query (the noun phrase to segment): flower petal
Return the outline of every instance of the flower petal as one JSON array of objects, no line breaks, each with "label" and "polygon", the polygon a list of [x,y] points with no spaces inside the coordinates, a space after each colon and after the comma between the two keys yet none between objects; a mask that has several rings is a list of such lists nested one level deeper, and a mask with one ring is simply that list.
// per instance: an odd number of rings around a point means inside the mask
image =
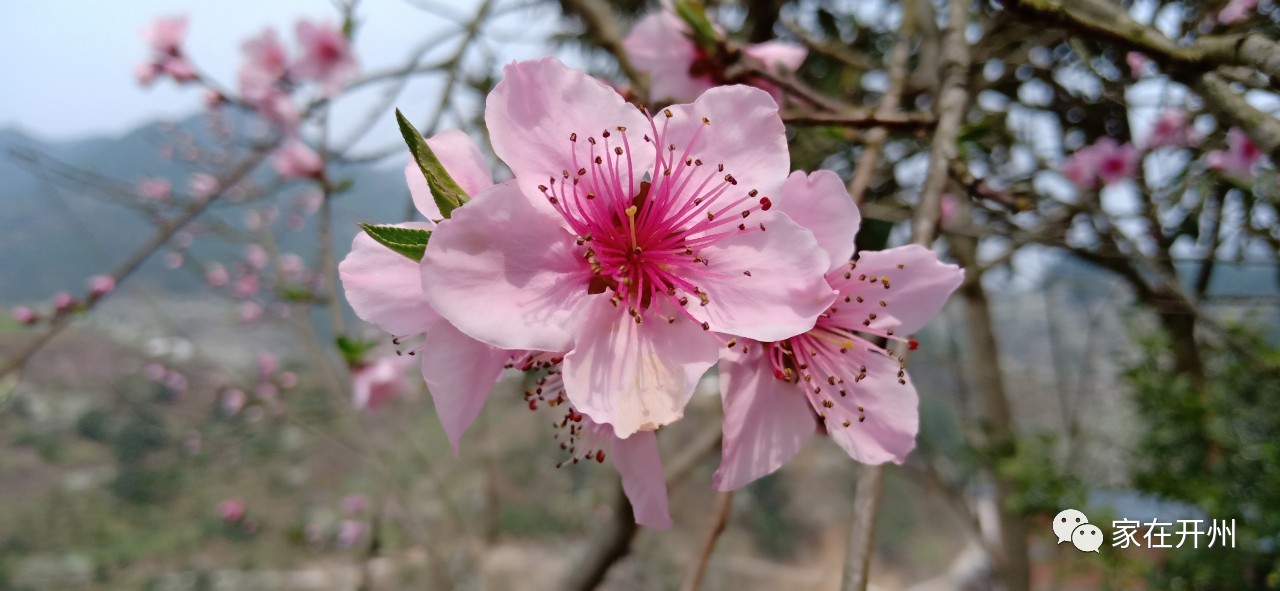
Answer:
[{"label": "flower petal", "polygon": [[[831,438],[855,460],[867,464],[879,464],[890,461],[901,464],[914,447],[919,425],[917,392],[911,382],[900,384],[897,375],[901,365],[897,361],[885,355],[857,349],[863,353],[856,360],[867,367],[867,377],[856,384],[844,384],[850,395],[829,397],[837,406],[827,411],[826,427]],[[806,391],[815,410],[822,408],[819,396]],[[859,422],[857,417],[860,413],[865,416],[865,421]],[[844,426],[844,420],[849,420],[849,427]]]},{"label": "flower petal", "polygon": [[816,431],[816,418],[800,386],[774,378],[763,345],[749,343],[750,351],[744,355],[739,350],[731,349],[721,355],[720,385],[724,412],[724,434],[721,463],[713,478],[715,489],[724,491],[734,490],[775,471],[798,452]]},{"label": "flower petal", "polygon": [[[494,184],[491,171],[487,162],[474,141],[464,132],[454,129],[450,129],[441,132],[426,140],[428,145],[449,174],[469,196],[473,196]],[[417,164],[411,158],[404,171],[415,207],[429,220],[438,220],[442,217],[427,184],[426,180]]]},{"label": "flower petal", "polygon": [[618,437],[628,438],[638,431],[650,431],[679,419],[700,377],[717,361],[717,345],[715,339],[698,325],[682,317],[669,324],[665,318],[650,314],[645,317],[648,321],[638,324],[622,309],[614,307],[606,295],[597,295],[584,301],[578,313],[582,317],[573,350],[564,359],[564,382],[567,395],[575,407],[595,421],[612,425]]},{"label": "flower petal", "polygon": [[621,477],[623,489],[631,505],[637,523],[657,529],[668,529],[672,524],[668,506],[668,498],[664,472],[661,464],[655,432],[639,432],[625,439],[614,436],[608,437],[612,444],[610,456],[614,465]]},{"label": "flower petal", "polygon": [[622,44],[635,67],[649,73],[651,81],[650,98],[655,101],[665,99],[683,102],[692,101],[714,85],[712,80],[706,76],[695,78],[690,75],[690,68],[698,56],[694,42],[684,33],[687,28],[679,18],[666,11],[658,11],[648,15],[635,24]]},{"label": "flower petal", "polygon": [[462,434],[478,415],[510,357],[510,352],[493,347],[469,337],[447,322],[441,320],[430,328],[422,352],[422,371],[435,406],[438,417],[456,456]]},{"label": "flower petal", "polygon": [[771,71],[777,72],[781,69],[790,72],[798,70],[806,58],[809,50],[801,45],[778,41],[769,41],[762,43],[749,45],[744,48],[743,52],[747,55],[760,61]]},{"label": "flower petal", "polygon": [[[854,296],[854,301],[838,303],[833,318],[840,326],[855,327],[864,326],[863,322],[870,319],[868,327],[877,330],[892,329],[900,336],[906,336],[919,330],[939,312],[951,294],[963,282],[964,272],[957,265],[940,263],[935,253],[919,245],[908,245],[879,251],[861,252],[853,270],[837,270],[828,274],[828,279],[841,293],[842,297]],[[883,278],[889,279],[887,289]],[[869,283],[872,278],[878,279],[875,283]],[[843,278],[847,272],[850,279]]]},{"label": "flower petal", "polygon": [[[714,166],[723,163],[725,172],[734,175],[743,194],[755,188],[763,196],[776,198],[789,172],[790,163],[784,125],[778,113],[777,103],[764,90],[739,85],[715,87],[705,92],[692,104],[671,106],[672,116],[663,144],[674,144],[679,149],[688,145],[696,132],[699,138],[690,155]],[[664,124],[659,113],[657,124],[660,130]],[[709,126],[703,122],[704,116],[711,122]]]},{"label": "flower petal", "polygon": [[[568,68],[553,56],[541,59],[514,63],[504,68],[504,77],[487,97],[485,116],[494,153],[510,167],[520,185],[539,208],[552,211],[537,187],[548,182],[549,177],[556,176],[575,167],[571,134],[582,136],[581,141],[621,126],[642,132],[649,127],[645,118],[610,87],[579,70]],[[644,171],[651,164],[646,162],[636,167]],[[580,158],[580,165],[587,165],[585,158]]]},{"label": "flower petal", "polygon": [[687,309],[695,318],[708,322],[713,331],[769,342],[785,339],[807,331],[813,327],[817,317],[835,300],[835,293],[823,276],[828,264],[828,257],[819,247],[813,235],[784,215],[763,215],[765,231],[737,232],[700,251],[700,255],[707,260],[707,273],[690,279],[710,298],[705,307],[691,302]]},{"label": "flower petal", "polygon": [[[353,241],[352,250],[339,265],[339,273],[347,299],[358,317],[394,335],[403,336],[420,334],[440,317],[427,301],[422,288],[421,272],[417,263],[376,242],[363,232],[359,232]],[[405,228],[431,229],[433,224],[414,222],[396,225]]]},{"label": "flower petal", "polygon": [[825,170],[820,170],[808,175],[801,171],[793,172],[787,179],[775,204],[777,209],[814,234],[820,247],[830,256],[829,271],[844,266],[852,257],[855,247],[855,239],[861,220],[859,211],[849,195],[844,183],[835,173]]},{"label": "flower petal", "polygon": [[574,238],[562,229],[558,219],[533,208],[527,197],[510,180],[480,193],[435,230],[422,260],[422,289],[432,306],[463,333],[502,349],[569,350],[572,339],[571,325],[576,304],[586,295],[590,270],[575,250]]}]

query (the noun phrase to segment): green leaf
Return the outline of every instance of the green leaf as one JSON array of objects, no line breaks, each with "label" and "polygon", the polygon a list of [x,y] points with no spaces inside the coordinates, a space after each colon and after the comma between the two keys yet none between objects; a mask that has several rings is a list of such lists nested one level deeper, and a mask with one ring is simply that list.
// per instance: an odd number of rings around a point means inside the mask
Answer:
[{"label": "green leaf", "polygon": [[381,226],[369,224],[360,224],[361,228],[372,238],[379,243],[404,256],[416,262],[421,261],[432,232],[426,230],[393,226]]},{"label": "green leaf", "polygon": [[336,338],[336,343],[345,361],[349,367],[356,367],[363,365],[365,354],[377,345],[377,341],[367,341],[352,339],[346,336],[340,336]]},{"label": "green leaf", "polygon": [[435,202],[444,218],[448,219],[454,209],[463,205],[469,200],[469,196],[452,178],[443,165],[432,151],[423,137],[397,108],[396,115],[400,130],[414,158],[426,180]]},{"label": "green leaf", "polygon": [[677,15],[689,25],[694,41],[705,50],[711,51],[716,49],[720,41],[718,33],[708,18],[702,3],[696,0],[675,0],[674,4]]}]

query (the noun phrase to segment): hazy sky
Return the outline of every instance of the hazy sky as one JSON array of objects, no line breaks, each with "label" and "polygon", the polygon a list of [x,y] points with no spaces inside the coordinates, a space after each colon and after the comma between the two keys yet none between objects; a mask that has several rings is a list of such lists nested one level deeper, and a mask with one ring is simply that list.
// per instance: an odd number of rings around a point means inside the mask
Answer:
[{"label": "hazy sky", "polygon": [[[13,0],[5,3],[0,32],[0,127],[14,127],[44,139],[60,140],[122,132],[149,120],[190,114],[201,108],[201,91],[164,81],[143,89],[134,82],[133,69],[149,55],[138,31],[160,15],[189,14],[187,52],[197,66],[231,88],[241,59],[240,41],[272,24],[289,46],[293,45],[293,24],[298,17],[337,19],[333,4],[325,0],[220,0],[214,2],[191,0]],[[364,24],[356,48],[366,71],[401,64],[413,47],[428,38],[458,28],[439,14],[445,13],[464,17],[471,12],[472,0],[364,0],[358,12]],[[532,20],[527,10],[519,20],[509,18],[494,24],[495,38],[514,41],[491,47],[505,60],[546,55],[548,47],[540,41],[554,24],[548,16]],[[407,111],[427,112],[432,101],[434,80],[411,85],[402,99]],[[379,94],[372,92],[339,105],[339,117],[361,117],[359,107]],[[424,3],[441,8],[433,11],[418,7]],[[394,137],[393,127],[384,135]]]}]

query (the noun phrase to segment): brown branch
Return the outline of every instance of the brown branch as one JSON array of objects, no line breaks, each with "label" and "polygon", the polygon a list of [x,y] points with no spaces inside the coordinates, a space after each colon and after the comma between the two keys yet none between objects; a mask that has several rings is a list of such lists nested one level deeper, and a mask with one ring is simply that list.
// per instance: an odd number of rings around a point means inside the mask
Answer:
[{"label": "brown branch", "polygon": [[[224,177],[219,179],[218,190],[208,196],[195,200],[173,221],[162,224],[159,231],[145,244],[139,248],[127,259],[115,268],[111,274],[118,286],[131,275],[155,252],[165,245],[174,235],[206,210],[231,187],[248,175],[262,161],[263,155],[275,147],[273,143],[259,149],[236,166]],[[0,368],[0,379],[19,369],[36,353],[70,325],[72,321],[79,314],[60,314],[53,318],[46,331],[38,336]],[[107,297],[87,298],[78,311],[86,313]]]},{"label": "brown branch", "polygon": [[578,17],[595,43],[614,57],[622,73],[629,79],[634,93],[638,96],[648,97],[649,81],[647,74],[637,69],[631,62],[623,46],[623,33],[618,24],[620,20],[607,3],[601,0],[559,0],[564,10]]},{"label": "brown branch", "polygon": [[904,116],[898,112],[907,77],[907,69],[918,19],[916,15],[918,4],[915,0],[904,0],[903,5],[903,16],[894,46],[890,54],[887,69],[890,83],[873,116],[877,123],[867,134],[861,156],[848,185],[848,190],[854,203],[860,205],[864,204],[866,193],[879,164],[880,156],[889,134],[887,120]]},{"label": "brown branch", "polygon": [[699,591],[710,559],[721,535],[726,528],[732,505],[733,491],[726,491],[718,494],[717,508],[715,517],[705,539],[700,556],[691,569],[681,587],[681,591]]}]

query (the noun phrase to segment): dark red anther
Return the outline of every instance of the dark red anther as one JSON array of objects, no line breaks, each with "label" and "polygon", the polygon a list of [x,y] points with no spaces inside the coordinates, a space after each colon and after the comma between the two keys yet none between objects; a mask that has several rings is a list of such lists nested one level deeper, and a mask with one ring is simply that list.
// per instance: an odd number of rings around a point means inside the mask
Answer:
[{"label": "dark red anther", "polygon": [[535,399],[530,399],[528,403],[528,406],[530,410],[537,410],[537,400]]},{"label": "dark red anther", "polygon": [[780,370],[776,368],[773,371],[775,378],[781,381],[788,381],[784,373]]},{"label": "dark red anther", "polygon": [[913,351],[918,349],[919,345],[918,340],[914,339],[908,339],[908,346],[909,350]]},{"label": "dark red anther", "polygon": [[595,454],[595,458],[598,463],[603,463],[603,462],[605,458],[605,453],[602,451],[604,450],[600,450]]},{"label": "dark red anther", "polygon": [[760,200],[761,209],[766,211],[770,209],[772,205],[771,200],[767,197],[762,197]]}]

